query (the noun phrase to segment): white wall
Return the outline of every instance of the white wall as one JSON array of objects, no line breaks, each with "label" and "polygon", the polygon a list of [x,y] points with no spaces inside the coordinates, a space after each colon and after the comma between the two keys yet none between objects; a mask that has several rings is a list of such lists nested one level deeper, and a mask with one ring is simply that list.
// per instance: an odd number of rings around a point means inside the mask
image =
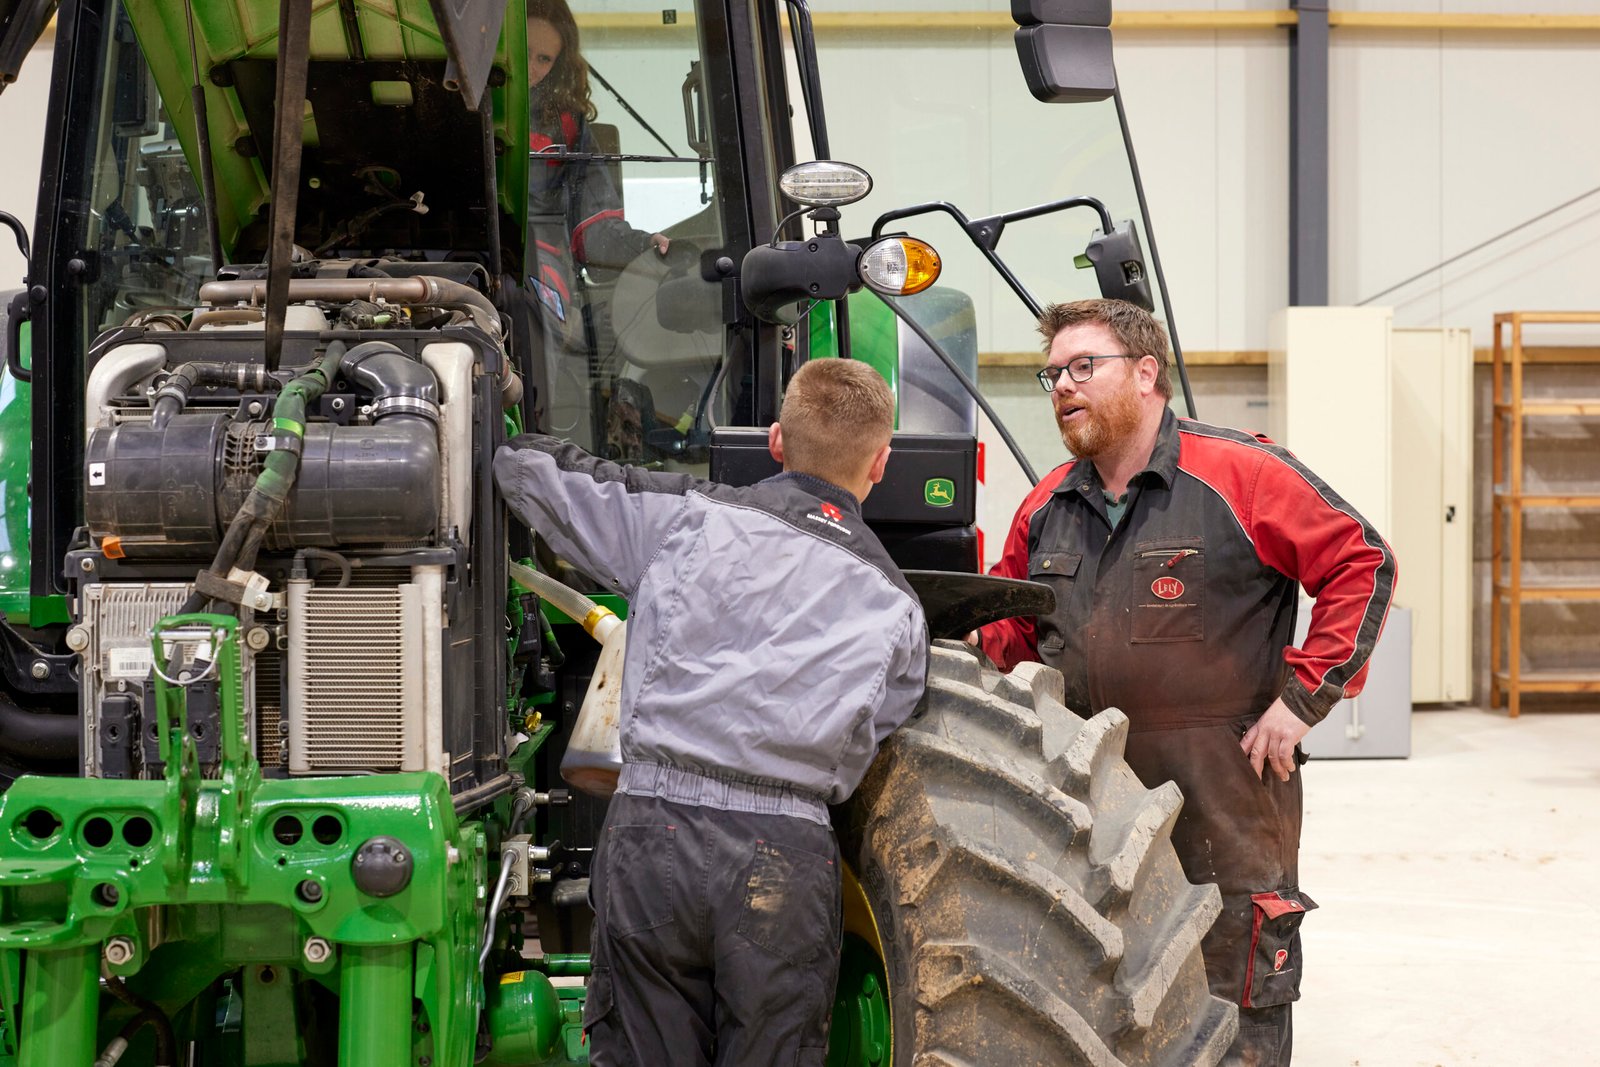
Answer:
[{"label": "white wall", "polygon": [[[1357,302],[1600,185],[1600,71],[1594,34],[1445,32],[1381,33],[1351,29],[1335,34],[1331,74],[1334,153],[1330,177],[1335,228],[1330,267],[1332,302]],[[1597,193],[1445,268],[1380,298],[1396,307],[1396,325],[1464,325],[1473,328],[1475,345],[1488,345],[1493,312],[1517,309],[1590,309],[1600,298],[1593,274],[1600,263],[1600,200]],[[1569,330],[1546,333],[1544,343],[1596,343],[1593,331]],[[1593,3],[1540,0],[1540,11],[1594,13]],[[1465,4],[1435,4],[1436,10],[1473,10]]]},{"label": "white wall", "polygon": [[[17,217],[32,236],[38,188],[38,179],[47,119],[47,101],[54,40],[53,30],[48,32],[27,58],[19,78],[0,95],[0,142],[6,145],[6,165],[0,168],[0,208]],[[0,230],[0,290],[19,288],[25,267],[9,230]]]},{"label": "white wall", "polygon": [[[1330,71],[1331,303],[1355,303],[1600,184],[1600,33],[1511,31],[1398,31],[1334,28]],[[1214,32],[1127,30],[1116,37],[1119,73],[1183,342],[1194,350],[1264,350],[1269,316],[1287,301],[1288,213],[1288,30]],[[1107,168],[1081,162],[1102,150],[1104,129],[1079,106],[1040,106],[1023,91],[1010,34],[900,29],[820,32],[835,155],[864,162],[880,181],[869,209],[944,194],[975,214],[1093,189]],[[1461,325],[1474,329],[1476,345],[1488,345],[1490,316],[1498,309],[1596,306],[1594,271],[1600,256],[1599,193],[1449,267],[1385,296],[1401,326]],[[1053,298],[1080,295],[1085,277],[1052,267],[1047,256],[1088,233],[1082,219],[1000,247],[1029,282]],[[1011,352],[1034,347],[1005,290],[957,264],[951,277],[979,302],[982,351]],[[1335,10],[1596,14],[1595,0],[1348,0]],[[1193,0],[1121,0],[1117,11],[1274,9],[1287,5]],[[877,10],[1009,10],[1001,1],[921,0],[869,5]],[[863,0],[813,0],[818,16],[867,8]],[[1596,343],[1597,339],[1569,329],[1546,343]],[[930,140],[951,150],[951,157],[926,165]],[[930,226],[929,234],[944,252],[960,240]]]}]

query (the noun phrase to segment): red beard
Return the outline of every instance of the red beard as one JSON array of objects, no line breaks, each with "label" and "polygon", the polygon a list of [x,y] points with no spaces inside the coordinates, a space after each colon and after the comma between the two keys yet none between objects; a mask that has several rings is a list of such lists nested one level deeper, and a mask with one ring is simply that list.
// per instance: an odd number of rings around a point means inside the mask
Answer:
[{"label": "red beard", "polygon": [[[1080,397],[1055,402],[1055,411],[1063,442],[1075,457],[1091,459],[1118,446],[1137,430],[1141,413],[1135,382],[1130,378],[1122,389],[1091,403]],[[1083,413],[1070,422],[1061,422],[1063,414],[1080,407]]]}]

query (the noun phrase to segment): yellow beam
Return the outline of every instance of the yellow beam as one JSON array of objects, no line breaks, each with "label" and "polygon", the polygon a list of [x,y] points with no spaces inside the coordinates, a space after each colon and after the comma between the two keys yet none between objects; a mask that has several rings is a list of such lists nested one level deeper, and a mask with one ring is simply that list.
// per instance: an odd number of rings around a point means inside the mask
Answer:
[{"label": "yellow beam", "polygon": [[[1600,364],[1600,346],[1552,345],[1552,346],[1524,346],[1524,363],[1532,365],[1585,365]],[[1184,356],[1186,365],[1190,367],[1265,366],[1269,360],[1267,350],[1186,350]],[[1038,368],[1044,365],[1044,355],[1039,352],[982,352],[979,357],[979,366],[999,368]],[[1482,347],[1474,349],[1474,363],[1486,365],[1492,363],[1492,348]]]},{"label": "yellow beam", "polygon": [[1335,28],[1393,30],[1447,30],[1488,32],[1511,31],[1542,31],[1591,32],[1600,31],[1600,15],[1578,14],[1517,14],[1329,11],[1329,25]]},{"label": "yellow beam", "polygon": [[[1330,11],[1329,24],[1332,28],[1377,31],[1453,31],[1499,33],[1528,32],[1600,32],[1600,14],[1540,14],[1438,13],[1403,11]],[[818,32],[916,33],[974,31],[1009,32],[1017,28],[1008,13],[989,11],[859,11],[813,12],[813,23]],[[1298,14],[1290,9],[1273,10],[1150,10],[1114,12],[1111,25],[1115,32],[1186,32],[1269,31],[1296,26]],[[617,12],[583,17],[581,24],[587,31],[622,31],[689,30],[695,27],[692,11],[678,11],[676,24],[665,25],[659,12]]]}]

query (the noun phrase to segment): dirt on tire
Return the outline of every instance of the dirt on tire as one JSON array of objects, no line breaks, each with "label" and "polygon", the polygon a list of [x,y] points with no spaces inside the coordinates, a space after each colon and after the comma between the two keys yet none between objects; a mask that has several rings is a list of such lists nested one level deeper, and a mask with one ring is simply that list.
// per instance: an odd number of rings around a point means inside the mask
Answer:
[{"label": "dirt on tire", "polygon": [[1215,1067],[1237,1032],[1237,1009],[1210,994],[1199,944],[1222,907],[1216,886],[1188,883],[1169,840],[1183,798],[1173,783],[1147,790],[1122,760],[1128,719],[1112,709],[1085,720],[1064,707],[1061,674],[1039,664],[1024,664],[1003,675],[963,644],[940,641],[933,647],[928,692],[914,717],[888,739],[841,821],[842,848],[859,875],[883,941],[890,988],[895,1067],[975,1067],[1025,1065],[1117,1067]]}]

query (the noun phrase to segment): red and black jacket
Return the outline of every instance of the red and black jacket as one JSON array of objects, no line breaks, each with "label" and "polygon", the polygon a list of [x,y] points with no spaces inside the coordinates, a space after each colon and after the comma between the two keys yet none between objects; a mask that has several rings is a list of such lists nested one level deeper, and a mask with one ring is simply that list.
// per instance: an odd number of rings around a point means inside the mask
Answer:
[{"label": "red and black jacket", "polygon": [[[614,184],[609,166],[550,158],[541,169],[536,163],[529,172],[530,215],[558,217],[558,227],[565,230],[559,247],[542,235],[538,238],[551,253],[568,254],[579,264],[621,269],[650,246],[650,235],[625,223],[620,194]],[[557,148],[584,155],[599,151],[588,123],[570,111],[561,111],[556,129],[530,131],[530,152],[554,153]],[[532,112],[538,114],[537,99]]]},{"label": "red and black jacket", "polygon": [[[1261,437],[1175,417],[1167,410],[1148,466],[1129,483],[1129,509],[1115,531],[1107,518],[1102,485],[1092,463],[1072,461],[1049,473],[1022,502],[993,575],[1042,581],[1056,588],[1057,608],[1050,616],[1005,620],[982,629],[983,649],[1004,668],[1035,658],[1063,669],[1068,707],[1087,713],[1115,706],[1128,714],[1132,731],[1178,728],[1261,714],[1279,696],[1306,723],[1318,723],[1341,697],[1358,695],[1393,596],[1396,568],[1393,552],[1366,520],[1290,453]],[[1316,601],[1304,646],[1292,648],[1298,584]]]}]

